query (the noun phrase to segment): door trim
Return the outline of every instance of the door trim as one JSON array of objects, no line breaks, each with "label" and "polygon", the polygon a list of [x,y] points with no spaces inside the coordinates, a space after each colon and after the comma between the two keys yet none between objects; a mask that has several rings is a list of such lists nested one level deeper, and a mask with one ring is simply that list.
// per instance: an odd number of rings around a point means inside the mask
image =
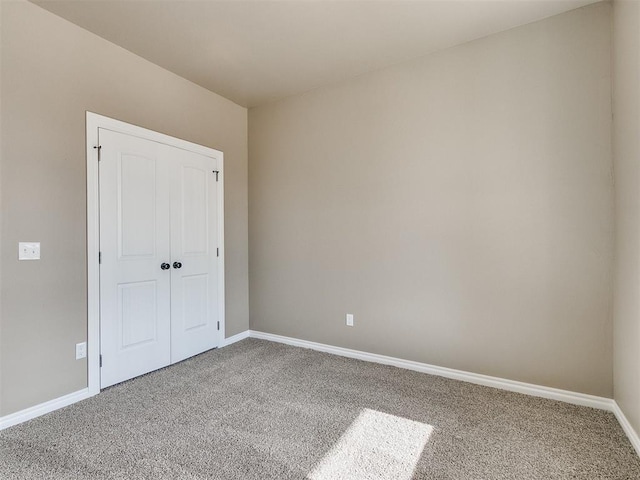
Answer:
[{"label": "door trim", "polygon": [[224,241],[224,176],[223,153],[214,149],[183,140],[87,111],[86,116],[87,201],[87,322],[87,349],[88,391],[90,396],[100,392],[100,283],[99,257],[100,245],[99,193],[98,160],[99,156],[98,141],[98,129],[100,128],[131,135],[193,152],[217,159],[218,166],[217,213],[219,223],[217,244],[212,247],[219,248],[218,277],[218,317],[220,321],[220,329],[218,333],[217,345],[222,347],[225,337],[225,315],[224,260],[225,256]]}]

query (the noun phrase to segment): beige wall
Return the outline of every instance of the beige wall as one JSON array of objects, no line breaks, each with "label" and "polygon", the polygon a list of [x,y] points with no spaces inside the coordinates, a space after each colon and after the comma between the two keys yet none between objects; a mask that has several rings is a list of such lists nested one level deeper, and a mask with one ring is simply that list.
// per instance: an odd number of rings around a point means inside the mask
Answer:
[{"label": "beige wall", "polygon": [[[20,2],[2,2],[1,164],[2,241],[1,342],[2,385],[0,415],[5,415],[86,387],[86,362],[74,360],[74,344],[86,340],[86,272],[85,111],[88,110],[221,150],[225,153],[226,304],[228,336],[248,329],[247,216],[247,110],[211,93],[77,27],[30,3]],[[17,242],[22,241],[42,241],[42,260],[38,262],[17,262]]]},{"label": "beige wall", "polygon": [[636,431],[640,433],[640,1],[614,1],[614,133],[615,209],[616,239],[614,317],[614,395],[615,399]]},{"label": "beige wall", "polygon": [[[611,147],[610,4],[598,4],[486,38],[326,88],[249,110],[250,325],[252,329],[601,396],[612,396],[612,300],[613,196]],[[355,328],[345,327],[345,313],[355,313]]]},{"label": "beige wall", "polygon": [[[461,369],[605,396],[612,396],[612,332],[611,297],[613,234],[610,119],[610,6],[603,3],[526,26],[250,111],[251,328]],[[247,145],[246,110],[125,51],[27,2],[1,3],[0,226],[0,416],[86,387],[86,362],[73,360],[73,345],[86,339],[86,281],[84,112],[89,110],[222,150],[226,168],[227,337],[248,328],[247,247]],[[640,426],[639,335],[637,296],[639,260],[637,211],[638,129],[638,7],[616,5],[616,74],[617,107],[616,136],[617,227],[615,396],[637,430]],[[44,249],[41,262],[16,262],[16,247],[19,240],[40,240]],[[357,315],[354,329],[343,326],[346,312]]]}]

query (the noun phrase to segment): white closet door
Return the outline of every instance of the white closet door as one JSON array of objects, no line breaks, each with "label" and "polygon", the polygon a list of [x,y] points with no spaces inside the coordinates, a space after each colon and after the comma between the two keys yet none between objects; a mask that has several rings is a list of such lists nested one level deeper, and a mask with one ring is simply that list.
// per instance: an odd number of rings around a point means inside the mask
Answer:
[{"label": "white closet door", "polygon": [[217,258],[218,218],[216,170],[217,162],[214,158],[169,146],[162,146],[162,156],[171,160],[171,256],[172,260],[171,279],[171,363],[176,362],[218,346],[218,291]]},{"label": "white closet door", "polygon": [[100,155],[99,172],[100,180],[100,248],[102,259],[100,269],[100,329],[102,362],[101,384],[103,388],[165,366],[170,363],[170,285],[172,269],[161,269],[163,263],[170,264],[170,166],[160,144],[132,136],[99,129]]}]

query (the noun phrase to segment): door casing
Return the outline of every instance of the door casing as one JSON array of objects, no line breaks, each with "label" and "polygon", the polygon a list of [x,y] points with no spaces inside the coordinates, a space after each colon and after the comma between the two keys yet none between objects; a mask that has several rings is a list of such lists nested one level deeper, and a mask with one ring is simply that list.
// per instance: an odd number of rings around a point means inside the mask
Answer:
[{"label": "door casing", "polygon": [[220,321],[219,342],[220,346],[225,338],[224,248],[224,176],[223,153],[217,150],[156,132],[88,111],[86,115],[87,200],[87,283],[88,287],[87,298],[88,303],[87,346],[88,384],[89,395],[96,395],[100,390],[100,281],[99,258],[100,246],[99,187],[98,164],[99,158],[98,129],[100,128],[135,136],[215,158],[218,164],[217,212],[218,224],[218,237],[214,248],[219,248],[218,277],[218,317]]}]

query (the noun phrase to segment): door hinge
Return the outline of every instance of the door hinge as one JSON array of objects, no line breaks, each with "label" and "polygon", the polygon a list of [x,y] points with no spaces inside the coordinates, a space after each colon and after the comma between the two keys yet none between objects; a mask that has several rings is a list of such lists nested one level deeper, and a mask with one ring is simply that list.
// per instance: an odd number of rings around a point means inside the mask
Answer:
[{"label": "door hinge", "polygon": [[102,146],[95,146],[92,148],[97,149],[98,153],[98,161],[102,160],[101,159],[101,155],[100,155]]},{"label": "door hinge", "polygon": [[218,178],[219,172],[218,170],[213,170],[213,174],[214,172],[216,176],[216,182],[218,182]]},{"label": "door hinge", "polygon": [[100,251],[99,253],[99,264],[101,264],[102,257],[102,253]]},{"label": "door hinge", "polygon": [[103,359],[101,353],[99,356],[99,367],[102,367],[103,365]]},{"label": "door hinge", "polygon": [[217,330],[220,330],[220,321],[217,321]]},{"label": "door hinge", "polygon": [[217,248],[216,251],[216,256],[219,257],[219,248]]}]

